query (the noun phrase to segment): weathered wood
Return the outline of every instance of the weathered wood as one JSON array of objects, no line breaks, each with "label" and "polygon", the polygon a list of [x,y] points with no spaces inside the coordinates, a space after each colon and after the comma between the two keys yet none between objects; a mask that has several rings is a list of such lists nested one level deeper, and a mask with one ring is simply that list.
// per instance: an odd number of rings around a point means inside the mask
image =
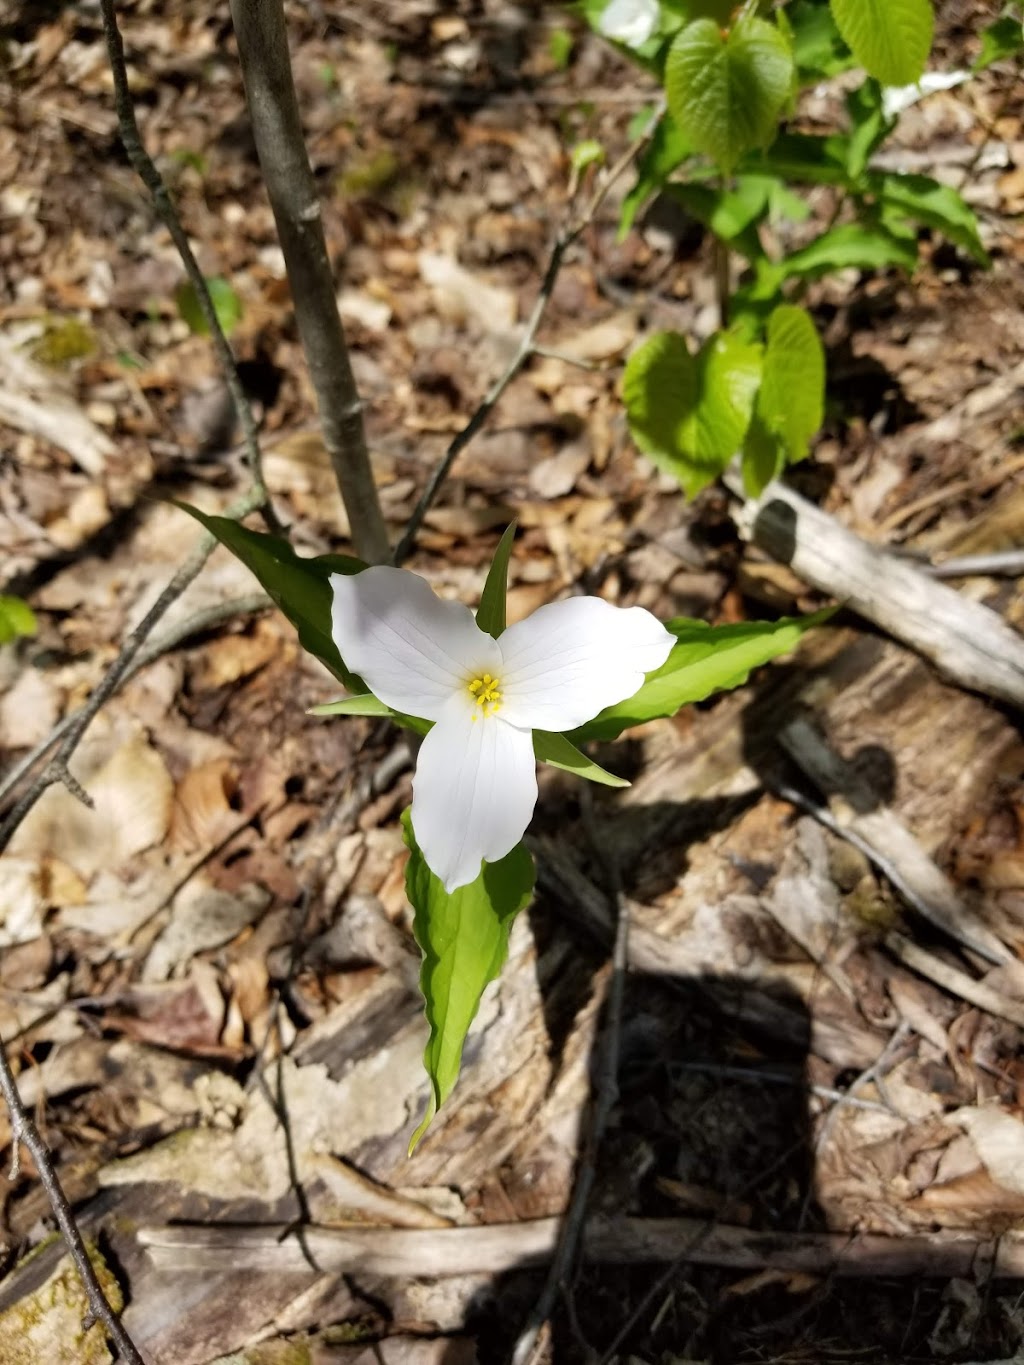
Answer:
[{"label": "weathered wood", "polygon": [[[503,1224],[435,1230],[356,1227],[344,1229],[306,1227],[300,1241],[286,1225],[251,1227],[172,1226],[139,1228],[138,1235],[156,1269],[199,1272],[218,1271],[228,1262],[233,1268],[285,1274],[308,1272],[310,1255],[322,1273],[356,1272],[399,1277],[461,1275],[473,1272],[497,1273],[547,1263],[555,1248],[560,1219],[546,1218]],[[608,1264],[662,1263],[677,1260],[741,1269],[765,1268],[856,1276],[880,1275],[945,1277],[974,1273],[982,1263],[991,1277],[1024,1278],[1024,1234],[1010,1234],[996,1241],[950,1231],[896,1238],[879,1235],[831,1233],[811,1234],[769,1233],[689,1218],[620,1218],[590,1220],[584,1234],[585,1256],[590,1262]]]},{"label": "weathered wood", "polygon": [[940,583],[907,561],[870,544],[780,482],[771,483],[760,498],[744,505],[738,517],[741,533],[775,559],[790,566],[801,579],[847,605],[933,662],[946,677],[969,689],[1024,709],[1024,639],[994,612]]}]

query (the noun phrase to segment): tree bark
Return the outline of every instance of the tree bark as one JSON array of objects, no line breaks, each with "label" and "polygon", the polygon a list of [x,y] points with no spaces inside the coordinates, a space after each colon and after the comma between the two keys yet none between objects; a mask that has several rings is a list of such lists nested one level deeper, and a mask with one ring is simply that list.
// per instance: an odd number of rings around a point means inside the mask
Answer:
[{"label": "tree bark", "polygon": [[231,0],[231,11],[255,142],[285,261],[299,331],[317,398],[324,439],[350,522],[353,545],[358,555],[372,564],[390,560],[389,543],[366,446],[361,404],[336,303],[335,288],[321,217],[321,208],[306,150],[290,62],[282,0]]}]

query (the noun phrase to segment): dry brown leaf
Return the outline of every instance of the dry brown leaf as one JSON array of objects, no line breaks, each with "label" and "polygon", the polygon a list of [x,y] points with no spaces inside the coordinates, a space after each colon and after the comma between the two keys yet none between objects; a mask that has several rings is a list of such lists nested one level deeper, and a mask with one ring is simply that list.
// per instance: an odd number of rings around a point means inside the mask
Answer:
[{"label": "dry brown leaf", "polygon": [[130,857],[162,841],[169,828],[174,785],[161,755],[141,734],[135,734],[91,773],[87,762],[77,766],[77,775],[94,801],[94,808],[90,810],[60,785],[49,788],[29,814],[12,840],[12,850],[24,856],[57,856],[84,877],[123,865]]},{"label": "dry brown leaf", "polygon": [[274,620],[264,617],[257,620],[250,632],[222,636],[204,647],[192,676],[193,686],[198,690],[220,687],[251,675],[275,657],[295,653],[294,642],[283,638]]},{"label": "dry brown leaf", "polygon": [[224,758],[202,764],[186,773],[176,789],[170,838],[173,847],[194,849],[216,846],[239,822],[239,811],[231,804],[238,788],[237,766]]},{"label": "dry brown leaf", "polygon": [[151,982],[164,980],[199,953],[222,946],[259,918],[269,902],[269,894],[260,886],[248,885],[237,896],[215,888],[195,877],[175,899],[170,922],[154,943],[143,969],[142,980]]},{"label": "dry brown leaf", "polygon": [[564,496],[574,488],[579,477],[588,467],[590,460],[589,447],[585,441],[576,441],[567,445],[556,454],[541,460],[531,468],[529,479],[531,491],[541,498],[555,498]]},{"label": "dry brown leaf", "polygon": [[637,316],[632,310],[625,310],[611,315],[601,321],[579,331],[561,335],[551,344],[551,348],[565,353],[574,358],[595,362],[611,360],[621,356],[635,340],[637,333]]}]

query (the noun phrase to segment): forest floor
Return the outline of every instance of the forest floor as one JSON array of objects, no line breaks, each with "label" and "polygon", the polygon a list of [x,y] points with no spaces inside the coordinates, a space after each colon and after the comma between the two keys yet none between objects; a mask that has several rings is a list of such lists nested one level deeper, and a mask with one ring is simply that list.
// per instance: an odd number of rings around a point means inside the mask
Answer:
[{"label": "forest floor", "polygon": [[[556,1311],[544,1360],[571,1362],[970,1362],[1013,1359],[1024,1337],[1024,789],[1019,716],[953,686],[909,650],[844,613],[738,691],[641,728],[600,756],[634,785],[587,800],[567,775],[546,769],[531,834],[539,888],[468,1042],[460,1084],[411,1158],[405,1150],[426,1099],[423,1021],[398,819],[411,797],[406,741],[382,721],[308,716],[338,689],[235,559],[220,550],[160,627],[164,645],[99,714],[72,764],[96,809],[53,787],[0,861],[0,1030],[84,1229],[124,1302],[131,1335],[158,1365],[498,1364],[531,1314],[585,1143],[611,963],[610,855],[632,924],[615,1105],[596,1162],[588,1253]],[[32,0],[0,11],[0,583],[33,605],[38,633],[0,650],[0,750],[8,772],[86,697],[196,538],[171,498],[222,511],[247,480],[211,345],[182,321],[180,260],[120,149],[97,9]],[[653,86],[559,7],[509,0],[325,3],[289,5],[296,78],[384,509],[396,539],[432,467],[512,356],[569,203],[570,147],[593,137],[618,156]],[[566,258],[533,357],[457,464],[408,565],[473,605],[501,530],[518,521],[508,606],[512,620],[572,588],[716,623],[802,612],[823,604],[793,573],[743,544],[721,487],[689,502],[632,447],[617,391],[624,358],[645,331],[668,326],[700,339],[717,325],[710,244],[691,222],[651,222],[616,240],[624,179]],[[864,539],[924,559],[1023,544],[1024,82],[1009,62],[907,111],[889,153],[893,163],[963,186],[994,262],[987,272],[927,237],[917,272],[834,276],[806,296],[829,348],[829,417],[795,484]],[[259,177],[225,5],[121,4],[138,117],[208,276],[228,280],[243,308],[232,338],[259,415],[269,489],[300,553],[347,549],[347,527],[318,431],[270,210]],[[31,1161],[2,1186],[0,1365],[111,1360],[84,1311]],[[882,825],[942,873],[963,921],[996,947],[987,956],[930,925],[822,815],[870,840]],[[969,63],[988,5],[940,2],[935,66]],[[972,578],[956,585],[1019,627],[1024,609],[1015,579]],[[829,87],[809,94],[801,116],[825,125],[842,103]]]}]

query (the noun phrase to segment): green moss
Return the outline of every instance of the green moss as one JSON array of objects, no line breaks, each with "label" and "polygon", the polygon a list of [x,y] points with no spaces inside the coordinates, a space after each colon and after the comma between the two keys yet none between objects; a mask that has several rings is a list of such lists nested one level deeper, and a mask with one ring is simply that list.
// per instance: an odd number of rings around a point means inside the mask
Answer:
[{"label": "green moss", "polygon": [[65,318],[53,318],[46,320],[44,333],[35,342],[31,351],[32,357],[39,363],[55,368],[60,368],[95,354],[98,348],[96,334],[89,325],[74,316]]},{"label": "green moss", "polygon": [[392,186],[399,177],[401,166],[398,156],[389,148],[380,148],[374,152],[354,156],[339,175],[336,182],[337,190],[347,198],[373,197]]},{"label": "green moss", "polygon": [[[83,1323],[89,1311],[88,1298],[76,1270],[69,1258],[63,1257],[50,1278],[33,1293],[20,1300],[0,1315],[0,1365],[38,1365],[43,1360],[49,1365],[111,1365],[113,1358],[108,1348],[103,1327],[98,1322],[83,1331]],[[123,1308],[123,1297],[120,1286],[95,1244],[87,1244],[87,1251],[101,1287],[111,1306],[118,1312]],[[51,1241],[52,1237],[22,1260],[16,1270],[34,1260]]]}]

